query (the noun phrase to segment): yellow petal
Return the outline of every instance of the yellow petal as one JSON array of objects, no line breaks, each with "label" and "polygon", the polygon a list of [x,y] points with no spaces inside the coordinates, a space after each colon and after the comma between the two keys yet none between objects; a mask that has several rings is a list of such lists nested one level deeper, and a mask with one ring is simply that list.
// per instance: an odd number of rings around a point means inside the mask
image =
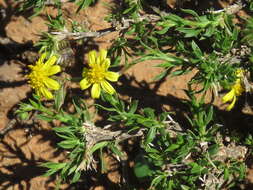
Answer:
[{"label": "yellow petal", "polygon": [[103,49],[101,49],[99,53],[98,62],[98,64],[103,62],[106,58],[107,54],[107,51]]},{"label": "yellow petal", "polygon": [[39,89],[35,89],[36,96],[37,95],[40,97],[44,96],[41,94],[41,90]]},{"label": "yellow petal", "polygon": [[100,97],[101,89],[100,85],[96,83],[94,84],[93,85],[91,90],[91,94],[92,98],[99,98]]},{"label": "yellow petal", "polygon": [[236,100],[236,96],[234,96],[233,100],[230,105],[225,109],[228,111],[229,111],[234,107]]},{"label": "yellow petal", "polygon": [[115,93],[115,89],[106,81],[102,81],[101,84],[102,88],[108,93],[111,94]]},{"label": "yellow petal", "polygon": [[37,64],[42,64],[43,63],[45,58],[46,58],[46,53],[43,53],[40,57],[38,61],[37,60]]},{"label": "yellow petal", "polygon": [[60,85],[57,81],[50,78],[47,78],[43,81],[45,85],[49,88],[54,90],[58,90],[60,87]]},{"label": "yellow petal", "polygon": [[52,66],[53,65],[54,65],[57,59],[56,56],[53,56],[51,57],[44,63],[42,63],[41,68],[43,70],[45,71],[43,72],[48,72],[48,69],[49,71]]},{"label": "yellow petal", "polygon": [[51,92],[45,88],[40,88],[39,90],[42,96],[46,98],[47,99],[53,99],[53,96]]},{"label": "yellow petal", "polygon": [[224,103],[232,101],[235,96],[235,91],[236,90],[232,89],[224,96],[223,95],[222,102]]},{"label": "yellow petal", "polygon": [[238,78],[243,77],[244,70],[242,69],[237,69],[236,71],[236,75]]},{"label": "yellow petal", "polygon": [[50,69],[49,67],[46,74],[49,76],[53,75],[61,71],[61,67],[58,65],[53,65],[55,66],[51,66]]},{"label": "yellow petal", "polygon": [[28,67],[32,70],[34,67],[34,65],[28,65]]},{"label": "yellow petal", "polygon": [[244,89],[242,85],[240,80],[237,82],[236,82],[235,86],[234,84],[232,88],[235,90],[235,94],[236,96],[240,96],[244,91]]},{"label": "yellow petal", "polygon": [[52,56],[46,61],[45,65],[50,66],[52,66],[54,63],[55,65],[55,63],[57,59],[57,57],[56,56]]},{"label": "yellow petal", "polygon": [[89,71],[89,69],[85,67],[83,69],[82,75],[83,77],[87,77],[87,75]]},{"label": "yellow petal", "polygon": [[108,69],[110,66],[110,60],[111,59],[108,58],[104,59],[101,63],[101,68],[102,66],[105,70],[109,70]]},{"label": "yellow petal", "polygon": [[115,82],[118,80],[119,76],[119,74],[115,72],[111,72],[110,71],[106,72],[105,77],[105,78],[110,81]]},{"label": "yellow petal", "polygon": [[91,82],[90,84],[86,78],[85,78],[80,81],[80,85],[82,90],[87,89],[89,86],[90,88]]},{"label": "yellow petal", "polygon": [[88,55],[88,63],[90,67],[93,67],[96,63],[96,58],[97,54],[95,50],[93,50],[89,52]]}]

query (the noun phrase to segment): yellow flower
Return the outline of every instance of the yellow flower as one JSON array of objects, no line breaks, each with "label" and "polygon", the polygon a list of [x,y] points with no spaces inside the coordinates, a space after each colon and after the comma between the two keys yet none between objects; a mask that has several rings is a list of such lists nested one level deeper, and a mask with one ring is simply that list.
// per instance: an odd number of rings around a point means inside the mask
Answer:
[{"label": "yellow flower", "polygon": [[100,98],[101,88],[106,92],[110,94],[111,94],[115,93],[115,89],[105,80],[108,80],[114,82],[118,81],[119,75],[119,74],[115,72],[107,71],[110,66],[110,59],[105,57],[107,56],[107,50],[100,50],[100,51],[97,56],[97,52],[93,50],[88,53],[88,64],[90,68],[84,68],[83,71],[82,75],[84,78],[80,81],[80,85],[82,90],[89,88],[92,84],[91,93],[92,98]]},{"label": "yellow flower", "polygon": [[241,80],[243,76],[243,71],[242,69],[238,69],[236,72],[236,75],[238,78],[235,83],[231,88],[231,89],[222,99],[223,103],[231,102],[229,106],[225,109],[228,111],[229,111],[234,107],[237,97],[241,95],[245,90],[242,84],[242,81]]},{"label": "yellow flower", "polygon": [[49,77],[61,71],[61,69],[59,65],[54,65],[57,59],[56,56],[51,56],[44,64],[44,59],[46,58],[46,54],[45,53],[41,55],[41,56],[35,65],[30,65],[28,66],[31,70],[30,74],[28,75],[27,76],[29,80],[28,82],[33,89],[35,89],[35,93],[39,96],[41,97],[45,97],[47,99],[52,99],[53,97],[52,93],[47,89],[57,90],[60,88],[60,84],[55,80],[50,78]]}]

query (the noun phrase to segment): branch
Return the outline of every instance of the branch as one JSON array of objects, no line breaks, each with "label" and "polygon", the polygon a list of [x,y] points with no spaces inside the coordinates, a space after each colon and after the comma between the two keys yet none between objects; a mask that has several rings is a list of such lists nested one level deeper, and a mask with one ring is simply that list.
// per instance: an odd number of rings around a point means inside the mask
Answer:
[{"label": "branch", "polygon": [[0,135],[1,138],[5,136],[9,131],[15,127],[18,122],[16,118],[15,118],[11,120],[10,120],[8,124],[2,129],[1,128]]},{"label": "branch", "polygon": [[97,144],[97,143],[105,141],[114,141],[116,145],[117,144],[127,139],[140,136],[143,136],[143,131],[141,130],[134,134],[130,134],[121,130],[116,131],[112,131],[108,128],[112,126],[102,128],[98,127],[97,127],[93,124],[87,123],[83,123],[84,134],[86,142],[86,149],[83,160],[78,167],[77,170],[82,170],[95,169],[96,165],[96,161],[94,160],[93,156],[90,152],[91,148]]},{"label": "branch", "polygon": [[35,117],[37,115],[37,111],[36,111],[32,113],[29,113],[28,119],[22,120],[17,117],[14,118],[10,120],[4,128],[0,130],[0,139],[2,138],[10,131],[18,124],[22,124],[21,125],[25,124],[29,124],[34,123]]},{"label": "branch", "polygon": [[112,131],[107,127],[108,128],[103,128],[97,127],[95,125],[87,123],[84,123],[83,126],[87,143],[87,149],[91,148],[92,147],[96,144],[102,141],[115,141],[116,143],[120,143],[120,142],[133,137],[141,136],[143,135],[143,131],[141,130],[134,134],[130,134],[127,132],[123,132],[122,130]]},{"label": "branch", "polygon": [[56,32],[49,32],[53,35],[56,35],[58,39],[58,40],[62,40],[66,39],[71,40],[77,40],[81,39],[88,38],[100,37],[108,34],[112,32],[125,30],[125,29],[129,28],[132,24],[136,22],[136,21],[139,22],[146,20],[152,23],[156,22],[162,18],[158,17],[160,16],[149,14],[141,16],[136,20],[132,19],[125,19],[123,18],[121,22],[117,21],[113,21],[112,23],[112,27],[96,31],[80,32],[70,32],[66,29],[62,31]]},{"label": "branch", "polygon": [[231,5],[223,9],[214,11],[206,11],[209,13],[218,14],[224,12],[230,15],[235,14],[241,10],[245,5],[240,1],[242,0],[240,0],[235,4]]},{"label": "branch", "polygon": [[100,37],[109,33],[116,31],[116,29],[112,27],[109,28],[93,32],[92,31],[84,32],[73,32],[65,31],[55,32],[51,32],[51,34],[58,36],[58,39],[61,40],[67,39],[70,40],[78,40],[84,38]]}]

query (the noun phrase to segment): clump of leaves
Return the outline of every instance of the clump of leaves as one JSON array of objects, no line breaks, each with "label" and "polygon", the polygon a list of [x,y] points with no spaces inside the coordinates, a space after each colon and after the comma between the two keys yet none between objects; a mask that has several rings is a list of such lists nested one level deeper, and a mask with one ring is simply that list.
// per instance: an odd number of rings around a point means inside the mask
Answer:
[{"label": "clump of leaves", "polygon": [[[48,162],[42,165],[49,169],[45,175],[49,176],[57,174],[65,181],[69,179],[74,183],[81,179],[81,174],[89,169],[97,169],[97,160],[100,164],[101,171],[105,172],[105,164],[103,158],[103,152],[109,152],[116,156],[120,163],[124,156],[121,144],[131,138],[137,138],[138,154],[134,156],[135,164],[133,169],[137,178],[149,185],[150,189],[216,189],[229,188],[234,186],[245,177],[246,169],[244,162],[246,153],[252,146],[252,139],[250,135],[241,145],[237,142],[228,146],[224,140],[226,135],[222,129],[226,127],[216,121],[216,111],[211,102],[207,104],[206,95],[212,91],[213,98],[219,98],[219,94],[222,89],[230,89],[238,79],[236,72],[243,69],[242,84],[243,88],[249,86],[250,79],[247,72],[252,72],[252,58],[251,51],[242,52],[242,46],[251,49],[253,36],[252,35],[253,22],[251,17],[240,31],[238,26],[233,20],[234,16],[225,9],[220,11],[208,11],[200,13],[190,9],[181,9],[176,12],[169,12],[157,6],[150,6],[150,0],[126,0],[110,5],[111,13],[106,19],[111,23],[111,27],[100,31],[90,31],[73,20],[71,29],[67,29],[65,19],[61,12],[63,1],[54,1],[53,4],[57,6],[59,12],[57,18],[48,17],[49,32],[44,32],[41,39],[37,44],[40,48],[40,52],[62,56],[62,49],[71,48],[70,43],[78,40],[79,45],[87,47],[92,39],[116,31],[120,34],[113,40],[108,54],[111,58],[113,66],[123,74],[129,68],[134,65],[149,60],[160,62],[155,66],[163,69],[161,73],[154,78],[155,82],[168,78],[175,77],[189,73],[194,72],[193,76],[189,79],[186,92],[188,98],[185,102],[188,106],[186,117],[188,122],[180,126],[181,121],[176,121],[172,118],[172,114],[167,112],[158,113],[150,107],[140,107],[137,100],[126,102],[117,94],[112,95],[101,92],[101,100],[96,102],[93,106],[109,118],[102,118],[109,125],[105,126],[95,123],[87,106],[85,98],[75,98],[70,95],[71,104],[76,110],[71,112],[67,109],[65,97],[68,92],[64,85],[60,90],[56,92],[54,102],[45,102],[35,95],[28,103],[21,103],[20,108],[16,113],[23,119],[28,119],[34,115],[39,119],[49,122],[56,120],[60,121],[61,125],[52,129],[61,140],[58,144],[58,148],[67,151],[67,159],[59,163]],[[46,5],[46,1],[34,1],[28,0],[23,2],[23,9],[33,9],[37,15]],[[78,5],[77,12],[93,4],[95,0],[70,0]],[[76,82],[80,78],[68,79],[60,78],[62,85],[67,81]],[[241,152],[237,150],[243,150],[241,154],[229,154],[233,152]],[[92,65],[97,73],[100,70]],[[63,60],[59,58],[59,65]],[[91,55],[91,59],[97,59]]]}]

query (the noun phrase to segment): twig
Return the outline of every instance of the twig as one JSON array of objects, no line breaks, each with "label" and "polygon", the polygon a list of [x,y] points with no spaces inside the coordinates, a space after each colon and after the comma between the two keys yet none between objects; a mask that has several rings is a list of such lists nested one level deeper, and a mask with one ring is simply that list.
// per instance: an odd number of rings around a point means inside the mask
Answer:
[{"label": "twig", "polygon": [[[44,5],[56,5],[57,2],[54,0],[46,0],[48,1],[44,2]],[[64,3],[71,2],[69,0],[58,0],[59,3]],[[19,3],[27,3],[26,0],[19,0]]]},{"label": "twig", "polygon": [[109,129],[104,129],[96,126],[92,124],[84,123],[83,125],[85,133],[87,144],[87,146],[91,147],[95,144],[102,141],[110,141],[115,140],[116,144],[126,140],[127,139],[134,137],[141,136],[143,135],[143,131],[141,130],[134,134],[130,134],[126,132],[124,132],[120,130],[116,131],[112,131]]},{"label": "twig", "polygon": [[0,131],[0,138],[2,138],[19,123],[20,124],[28,124],[30,122],[34,122],[35,118],[36,114],[37,116],[37,111],[36,111],[32,113],[29,113],[29,114],[28,118],[24,120],[20,120],[20,119],[16,117],[10,120],[8,124],[1,130]]},{"label": "twig", "polygon": [[[56,3],[56,1],[54,0],[47,0],[45,3],[45,5],[55,5]],[[58,2],[62,3],[66,3],[70,1],[68,0],[59,0],[61,1],[58,0]]]},{"label": "twig", "polygon": [[8,124],[7,124],[5,128],[3,128],[0,132],[0,137],[4,137],[4,135],[5,135],[12,129],[13,129],[18,122],[16,118],[15,118],[11,120],[10,120]]},{"label": "twig", "polygon": [[161,19],[160,18],[160,17],[156,15],[148,14],[141,16],[136,20],[132,19],[125,19],[123,18],[121,22],[117,21],[112,22],[112,27],[96,31],[78,32],[70,32],[66,29],[62,30],[64,31],[53,32],[49,32],[53,35],[56,35],[58,39],[58,40],[62,40],[66,39],[71,40],[77,40],[81,39],[88,38],[100,37],[116,31],[121,31],[126,29],[130,27],[134,22],[138,21],[140,22],[144,20],[147,20],[151,22],[155,22]]},{"label": "twig", "polygon": [[83,38],[100,37],[109,33],[116,31],[116,29],[112,27],[109,28],[97,31],[91,32],[93,31],[83,32],[73,32],[65,31],[55,32],[51,32],[51,34],[56,35],[57,35],[59,40],[67,39],[74,40],[78,40]]},{"label": "twig", "polygon": [[172,137],[176,137],[178,133],[183,133],[184,131],[183,129],[178,122],[174,121],[172,117],[168,114],[167,116],[168,120],[164,121],[164,123],[166,126],[166,130],[171,136]]},{"label": "twig", "polygon": [[95,160],[93,159],[93,155],[89,152],[92,148],[95,145],[100,142],[107,141],[114,141],[116,145],[117,144],[127,139],[143,135],[143,131],[141,130],[134,134],[128,134],[127,132],[123,132],[122,130],[115,131],[111,131],[107,125],[106,129],[98,127],[93,124],[89,123],[84,123],[83,125],[83,129],[86,142],[86,150],[87,150],[84,155],[84,159],[82,163],[79,165],[77,170],[87,170],[92,168],[95,169]]},{"label": "twig", "polygon": [[240,0],[235,4],[231,5],[223,9],[214,11],[206,11],[209,13],[218,14],[224,12],[230,15],[233,14],[237,13],[238,12],[245,6],[241,1],[242,0]]},{"label": "twig", "polygon": [[121,180],[121,184],[123,184],[123,189],[129,189],[129,174],[127,160],[127,155],[124,151],[123,153],[123,157],[122,155],[121,160],[120,164],[121,162],[122,171]]}]

